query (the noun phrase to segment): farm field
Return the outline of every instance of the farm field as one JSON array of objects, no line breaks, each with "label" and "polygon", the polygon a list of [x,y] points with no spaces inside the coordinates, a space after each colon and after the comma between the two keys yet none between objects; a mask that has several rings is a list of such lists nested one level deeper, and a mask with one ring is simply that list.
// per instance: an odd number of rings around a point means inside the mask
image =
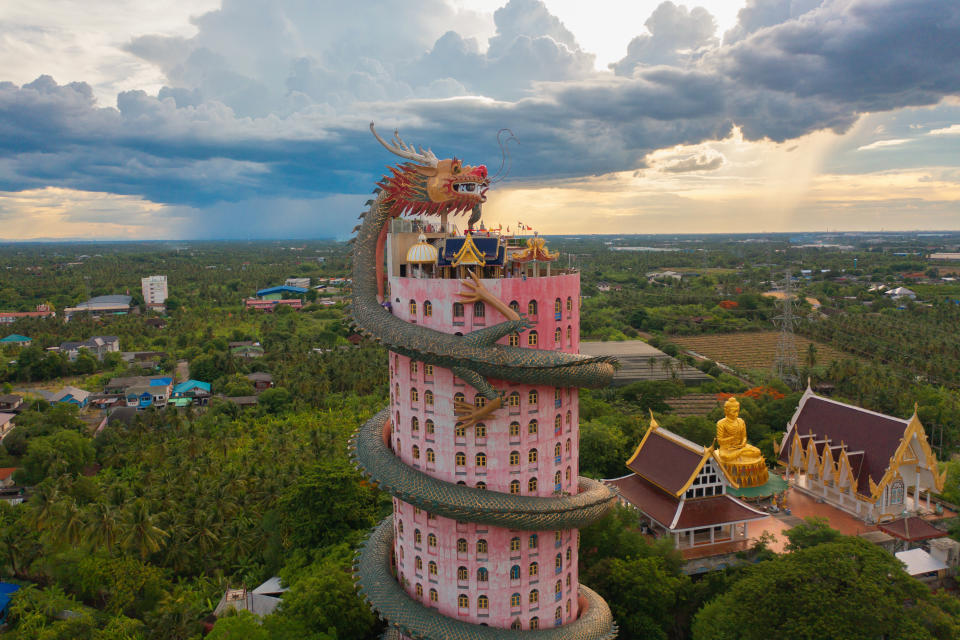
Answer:
[{"label": "farm field", "polygon": [[[682,347],[693,351],[710,359],[741,371],[753,369],[770,369],[774,363],[779,332],[775,331],[762,331],[696,336],[669,336],[670,341]],[[816,364],[825,365],[837,360],[853,358],[853,356],[822,343],[815,342],[800,336],[795,336],[798,353],[798,362],[803,365],[807,353],[808,345],[812,343],[816,344]]]}]

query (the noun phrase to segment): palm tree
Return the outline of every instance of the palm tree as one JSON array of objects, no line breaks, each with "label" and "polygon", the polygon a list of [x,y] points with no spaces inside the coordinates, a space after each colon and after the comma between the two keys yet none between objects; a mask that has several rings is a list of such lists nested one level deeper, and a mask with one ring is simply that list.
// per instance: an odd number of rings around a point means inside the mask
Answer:
[{"label": "palm tree", "polygon": [[86,511],[86,520],[84,531],[92,548],[109,550],[113,548],[118,538],[121,534],[121,523],[117,515],[116,509],[110,505],[102,502],[97,502],[89,506]]},{"label": "palm tree", "polygon": [[137,551],[144,560],[152,553],[159,551],[164,546],[169,534],[155,524],[155,516],[150,513],[147,503],[143,499],[138,499],[129,507],[125,511],[124,517],[125,531],[120,543],[126,548]]}]

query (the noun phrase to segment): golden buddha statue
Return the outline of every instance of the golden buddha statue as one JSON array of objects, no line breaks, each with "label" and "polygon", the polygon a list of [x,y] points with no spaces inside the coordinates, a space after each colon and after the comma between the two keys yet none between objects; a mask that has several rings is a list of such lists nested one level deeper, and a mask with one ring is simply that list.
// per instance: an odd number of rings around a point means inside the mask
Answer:
[{"label": "golden buddha statue", "polygon": [[768,479],[768,472],[764,458],[759,449],[746,442],[746,426],[744,420],[739,417],[740,404],[734,397],[730,397],[724,405],[725,417],[718,421],[716,438],[718,445],[717,456],[729,475],[742,487],[753,487],[765,484]]}]

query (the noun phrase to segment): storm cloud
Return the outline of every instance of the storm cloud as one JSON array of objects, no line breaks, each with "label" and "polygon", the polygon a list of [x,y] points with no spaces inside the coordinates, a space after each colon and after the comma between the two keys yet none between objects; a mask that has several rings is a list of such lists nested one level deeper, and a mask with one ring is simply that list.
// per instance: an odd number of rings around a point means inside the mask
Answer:
[{"label": "storm cloud", "polygon": [[[154,95],[135,90],[119,93],[115,106],[99,106],[86,83],[58,84],[47,75],[22,86],[0,82],[0,191],[14,191],[52,186],[142,196],[154,202],[210,208],[219,220],[225,203],[281,199],[298,212],[303,201],[365,192],[390,158],[372,142],[365,125],[375,119],[385,130],[399,125],[406,137],[433,148],[440,157],[463,153],[467,162],[499,163],[495,131],[508,126],[522,142],[513,149],[512,180],[585,176],[645,167],[644,158],[657,149],[723,138],[738,126],[746,139],[789,140],[824,128],[843,133],[864,113],[933,104],[960,91],[960,3],[929,0],[752,0],[740,13],[740,23],[719,40],[714,19],[704,10],[663,2],[611,72],[594,70],[594,56],[583,50],[572,33],[538,0],[512,0],[494,14],[495,33],[485,42],[469,31],[470,17],[440,0],[412,4],[395,0],[355,3],[349,12],[328,12],[294,1],[225,0],[222,8],[197,18],[194,37],[142,36],[128,42],[126,49],[161,69],[169,85]],[[722,158],[693,158],[660,169],[667,172],[708,171],[722,166]]]}]

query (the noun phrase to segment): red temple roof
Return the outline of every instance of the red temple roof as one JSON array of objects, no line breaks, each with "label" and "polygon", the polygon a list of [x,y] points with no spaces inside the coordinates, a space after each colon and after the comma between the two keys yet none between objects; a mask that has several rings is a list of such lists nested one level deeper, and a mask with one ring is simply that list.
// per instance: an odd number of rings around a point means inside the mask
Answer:
[{"label": "red temple roof", "polygon": [[696,445],[660,428],[653,427],[647,433],[634,454],[627,462],[627,467],[653,484],[675,496],[685,489],[693,476],[698,472],[705,458],[706,452],[701,445]]},{"label": "red temple roof", "polygon": [[913,516],[914,517],[902,518],[878,525],[879,529],[884,532],[899,539],[913,542],[942,537],[946,537],[949,533],[938,529],[919,517]]}]

